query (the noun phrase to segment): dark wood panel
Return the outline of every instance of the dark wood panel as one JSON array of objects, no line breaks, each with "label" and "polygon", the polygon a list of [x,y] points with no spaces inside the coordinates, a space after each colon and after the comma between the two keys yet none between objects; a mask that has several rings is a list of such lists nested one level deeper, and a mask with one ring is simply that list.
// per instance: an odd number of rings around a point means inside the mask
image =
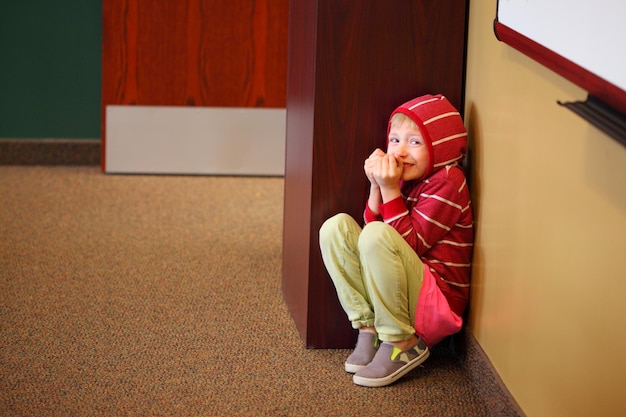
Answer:
[{"label": "dark wood panel", "polygon": [[[285,195],[285,232],[283,274],[283,286],[287,302],[297,325],[305,320],[305,343],[311,347],[352,347],[355,335],[338,303],[334,289],[321,260],[318,242],[318,231],[324,220],[337,212],[346,212],[361,221],[368,188],[363,171],[363,161],[375,147],[385,147],[386,125],[389,113],[398,105],[418,95],[429,93],[443,93],[461,110],[463,93],[466,3],[458,0],[435,0],[370,2],[347,0],[320,0],[306,3],[307,13],[293,13],[297,7],[304,8],[301,0],[291,2],[292,12],[290,29],[287,151]],[[315,70],[303,71],[301,67],[307,59]],[[301,317],[303,299],[306,299],[306,320]],[[291,109],[308,109],[313,106],[313,115]],[[309,230],[308,244],[302,244],[302,238]],[[307,123],[311,116],[315,122],[311,131]],[[312,83],[313,92],[301,87]],[[306,172],[309,162],[312,170]]]},{"label": "dark wood panel", "polygon": [[309,302],[308,298],[309,288],[308,271],[310,247],[311,193],[313,167],[312,153],[314,138],[314,95],[316,42],[317,22],[315,16],[317,4],[313,1],[297,1],[290,4],[290,16],[289,69],[287,102],[288,122],[286,126],[286,136],[292,139],[287,142],[285,171],[290,174],[285,176],[283,248],[282,289],[284,297],[289,306],[297,328],[303,340],[307,340]]}]

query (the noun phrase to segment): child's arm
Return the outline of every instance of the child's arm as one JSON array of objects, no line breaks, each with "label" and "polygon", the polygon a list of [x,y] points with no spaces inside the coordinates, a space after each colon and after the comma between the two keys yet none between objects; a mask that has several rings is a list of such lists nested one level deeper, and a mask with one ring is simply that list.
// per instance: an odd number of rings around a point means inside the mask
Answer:
[{"label": "child's arm", "polygon": [[376,179],[374,174],[377,169],[380,160],[385,154],[381,149],[377,148],[364,162],[364,171],[370,183],[370,191],[366,209],[369,209],[371,215],[378,216],[380,212],[379,207],[382,203],[381,189]]},{"label": "child's arm", "polygon": [[400,184],[400,180],[403,170],[403,162],[391,154],[386,154],[380,158],[376,172],[375,170],[374,176],[380,188],[381,198],[383,204],[401,197]]},{"label": "child's arm", "polygon": [[380,209],[382,205],[388,202],[401,197],[400,185],[399,182],[403,168],[401,160],[396,159],[394,155],[386,154],[381,149],[376,149],[365,162],[364,167],[366,175],[370,181],[370,192],[366,208],[365,217],[366,222],[376,220],[380,220]]},{"label": "child's arm", "polygon": [[376,184],[371,184],[370,189],[369,197],[367,202],[367,206],[372,214],[376,215],[380,214],[379,206],[382,204],[382,200],[380,188]]},{"label": "child's arm", "polygon": [[412,194],[419,199],[409,212],[406,208],[403,201],[397,199],[380,207],[382,215],[392,227],[396,229],[416,251],[420,256],[427,251],[451,231],[464,213],[468,209],[469,199],[466,188],[465,179],[460,169],[454,167],[449,173],[443,171],[430,178],[428,182],[421,185],[418,194]]}]

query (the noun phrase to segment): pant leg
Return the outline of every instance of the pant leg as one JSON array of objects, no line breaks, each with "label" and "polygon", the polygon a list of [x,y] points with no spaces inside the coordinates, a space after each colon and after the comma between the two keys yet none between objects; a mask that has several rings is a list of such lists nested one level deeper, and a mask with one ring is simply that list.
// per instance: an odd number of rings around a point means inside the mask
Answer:
[{"label": "pant leg", "polygon": [[423,279],[423,264],[415,252],[398,232],[390,226],[381,222],[373,222],[366,225],[360,235],[358,245],[366,287],[375,315],[375,327],[381,340],[391,342],[407,340],[414,334],[415,310]]},{"label": "pant leg", "polygon": [[340,304],[351,322],[353,328],[357,329],[363,326],[374,326],[374,315],[362,276],[362,270],[359,257],[358,242],[361,228],[351,216],[341,213],[326,220],[320,229],[320,247],[323,260],[327,270],[335,286]]}]

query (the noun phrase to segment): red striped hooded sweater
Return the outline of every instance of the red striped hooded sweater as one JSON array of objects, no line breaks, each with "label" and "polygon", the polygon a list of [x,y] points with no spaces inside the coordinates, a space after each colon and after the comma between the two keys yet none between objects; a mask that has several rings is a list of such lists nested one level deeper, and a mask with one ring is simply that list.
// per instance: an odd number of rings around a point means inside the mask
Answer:
[{"label": "red striped hooded sweater", "polygon": [[365,223],[382,220],[394,227],[407,241],[434,275],[439,286],[453,311],[460,316],[468,303],[470,272],[473,244],[473,219],[470,197],[464,172],[459,163],[465,157],[467,133],[459,113],[443,95],[426,95],[414,99],[398,107],[392,114],[404,113],[418,125],[428,149],[429,166],[421,179],[401,183],[402,197],[380,205],[380,215],[374,214],[367,205],[364,213]]}]

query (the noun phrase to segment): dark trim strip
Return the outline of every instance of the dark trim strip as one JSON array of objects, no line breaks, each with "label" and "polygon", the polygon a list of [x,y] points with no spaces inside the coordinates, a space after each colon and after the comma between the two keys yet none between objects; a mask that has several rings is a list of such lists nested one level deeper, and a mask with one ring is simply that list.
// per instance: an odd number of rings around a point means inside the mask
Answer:
[{"label": "dark trim strip", "polygon": [[513,397],[502,380],[484,351],[469,329],[464,328],[458,336],[454,336],[457,338],[457,344],[462,345],[456,347],[460,355],[463,364],[468,375],[473,382],[479,396],[487,405],[493,416],[508,417],[525,417],[525,414]]},{"label": "dark trim strip", "polygon": [[559,104],[569,109],[583,118],[595,126],[602,131],[615,139],[626,147],[626,116],[616,111],[594,97],[589,95],[586,101],[564,102],[558,101]]},{"label": "dark trim strip", "polygon": [[100,140],[84,140],[80,139],[72,140],[40,139],[0,139],[0,165],[65,165],[72,166],[89,165],[100,165]]}]

